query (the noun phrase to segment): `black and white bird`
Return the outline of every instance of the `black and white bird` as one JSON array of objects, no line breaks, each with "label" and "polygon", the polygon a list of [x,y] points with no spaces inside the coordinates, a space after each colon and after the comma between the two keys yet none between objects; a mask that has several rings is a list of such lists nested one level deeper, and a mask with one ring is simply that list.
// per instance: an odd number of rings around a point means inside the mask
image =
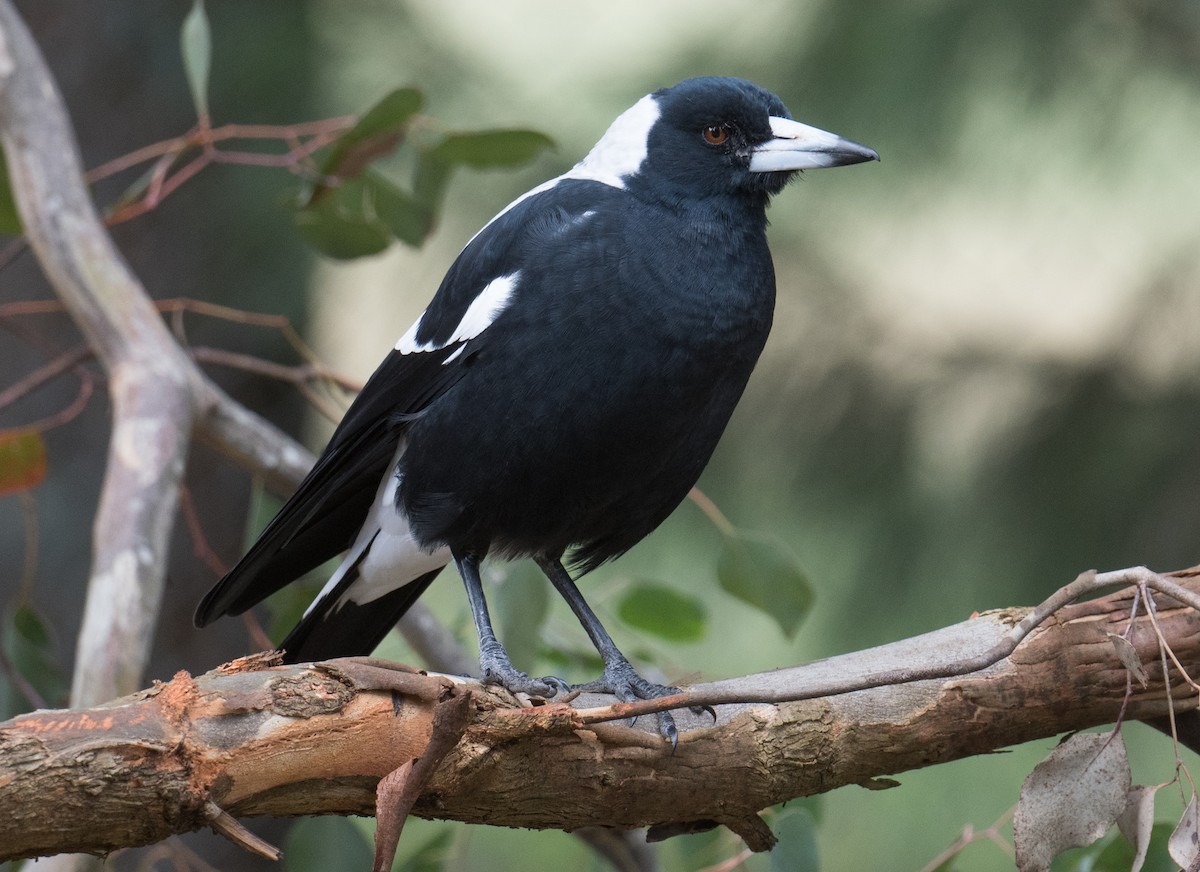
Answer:
[{"label": "black and white bird", "polygon": [[[344,550],[342,563],[281,646],[289,663],[370,653],[449,561],[454,561],[465,585],[478,634],[483,679],[514,691],[549,697],[563,686],[557,679],[534,679],[515,669],[493,631],[480,579],[480,561],[532,557],[573,610],[604,660],[604,676],[586,686],[630,701],[674,692],[642,679],[616,647],[563,566],[564,556],[580,576],[627,551],[662,523],[693,487],[719,440],[768,337],[774,305],[775,275],[766,237],[766,205],[798,171],[878,160],[873,150],[793,120],[779,97],[745,80],[706,76],[649,94],[617,118],[591,152],[571,170],[517,198],[473,237],[454,262],[425,312],[397,343],[350,407],[313,469],[237,566],[204,597],[195,616],[197,627],[248,608]],[[659,725],[670,738],[675,731],[668,716]]]}]

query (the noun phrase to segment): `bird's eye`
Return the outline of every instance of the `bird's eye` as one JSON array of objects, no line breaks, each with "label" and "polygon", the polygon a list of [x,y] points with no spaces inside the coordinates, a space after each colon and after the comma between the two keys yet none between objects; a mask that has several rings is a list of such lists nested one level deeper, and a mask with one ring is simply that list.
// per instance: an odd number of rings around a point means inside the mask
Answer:
[{"label": "bird's eye", "polygon": [[724,144],[729,139],[730,131],[728,125],[712,125],[705,128],[702,135],[707,144],[716,146]]}]

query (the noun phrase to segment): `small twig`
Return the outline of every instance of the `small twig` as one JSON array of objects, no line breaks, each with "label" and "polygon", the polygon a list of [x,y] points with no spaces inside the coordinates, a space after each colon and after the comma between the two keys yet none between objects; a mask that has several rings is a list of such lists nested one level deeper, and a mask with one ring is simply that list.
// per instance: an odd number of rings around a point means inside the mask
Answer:
[{"label": "small twig", "polygon": [[194,360],[199,364],[217,365],[240,370],[284,382],[296,388],[317,411],[335,423],[341,419],[344,410],[333,406],[311,388],[312,383],[331,383],[348,390],[352,389],[352,382],[321,366],[308,363],[297,365],[278,364],[255,356],[208,347],[189,347],[188,351]]},{"label": "small twig", "polygon": [[963,851],[968,845],[986,838],[998,845],[1010,858],[1014,856],[1013,846],[999,833],[999,828],[1007,823],[1014,813],[1016,806],[1012,806],[985,830],[977,831],[969,824],[964,827],[963,835],[923,867],[920,872],[934,872]]},{"label": "small twig", "polygon": [[37,570],[39,553],[39,529],[36,499],[30,490],[21,490],[20,499],[25,530],[25,545],[21,579],[20,596],[27,601],[32,596]]},{"label": "small twig", "polygon": [[693,487],[688,495],[689,499],[702,511],[719,531],[727,536],[733,536],[737,530],[734,526],[710,498],[697,487]]},{"label": "small twig", "polygon": [[209,799],[205,804],[205,815],[212,829],[246,850],[273,861],[278,861],[282,856],[282,851],[253,833]]},{"label": "small twig", "polygon": [[80,378],[79,387],[75,399],[65,408],[54,414],[23,425],[23,429],[44,432],[66,424],[81,414],[90,400],[95,388],[95,378],[85,369],[81,367],[77,369]]},{"label": "small twig", "polygon": [[584,724],[637,717],[678,708],[741,703],[775,703],[799,701],[925,680],[950,678],[975,672],[993,665],[1006,657],[1038,626],[1061,608],[1082,596],[1112,587],[1142,584],[1166,594],[1200,611],[1200,596],[1143,566],[1101,573],[1090,570],[1055,592],[1010,629],[1001,641],[975,656],[915,669],[904,667],[863,676],[819,682],[803,690],[764,689],[751,691],[726,688],[682,693],[660,698],[577,710],[576,714]]},{"label": "small twig", "polygon": [[48,702],[14,665],[8,658],[0,646],[0,670],[8,680],[26,700],[32,709],[44,709],[50,707]]},{"label": "small twig", "polygon": [[14,238],[0,249],[0,272],[4,269],[18,256],[28,249],[28,240],[23,236]]},{"label": "small twig", "polygon": [[63,373],[89,359],[93,356],[91,350],[85,346],[80,346],[63,353],[0,392],[0,409],[7,407]]},{"label": "small twig", "polygon": [[[1147,608],[1147,614],[1157,636],[1160,647],[1160,652],[1169,657],[1186,683],[1195,690],[1200,691],[1200,684],[1193,680],[1187,671],[1177,658],[1174,652],[1166,642],[1165,637],[1157,620],[1157,608],[1151,596],[1147,592],[1146,596]],[[1164,683],[1169,679],[1164,662]]]},{"label": "small twig", "polygon": [[213,550],[207,539],[201,523],[189,488],[185,486],[180,489],[179,505],[181,513],[189,532],[193,547],[193,555],[206,565],[217,577],[223,577],[229,569],[217,553]]},{"label": "small twig", "polygon": [[716,864],[701,869],[700,872],[732,872],[742,865],[755,854],[748,848],[743,848],[740,852]]},{"label": "small twig", "polygon": [[267,651],[275,648],[275,644],[266,632],[261,623],[251,610],[247,610],[241,616],[244,625],[253,647],[259,650]]}]

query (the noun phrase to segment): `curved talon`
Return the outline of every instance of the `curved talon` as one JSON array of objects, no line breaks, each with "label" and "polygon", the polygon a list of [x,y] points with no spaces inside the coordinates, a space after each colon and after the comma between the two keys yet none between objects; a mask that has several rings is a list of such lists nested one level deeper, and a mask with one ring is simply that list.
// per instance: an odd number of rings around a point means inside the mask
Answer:
[{"label": "curved talon", "polygon": [[706,704],[707,705],[691,706],[688,708],[694,715],[699,716],[703,714],[709,714],[715,726],[717,719],[717,714],[714,707]]},{"label": "curved talon", "polygon": [[[622,702],[634,702],[638,700],[651,700],[680,693],[680,688],[652,683],[643,678],[626,661],[608,665],[601,677],[585,683],[570,686],[570,700],[582,693],[606,693],[615,696]],[[670,743],[673,751],[677,748],[679,732],[674,719],[668,711],[654,714],[660,736]],[[715,723],[715,712],[707,706],[700,711],[708,710],[713,716]],[[630,724],[636,724],[638,717],[630,719]]]},{"label": "curved talon", "polygon": [[556,676],[544,676],[539,680],[548,686],[553,692],[546,697],[553,698],[561,694],[570,694],[573,688],[570,684]]}]

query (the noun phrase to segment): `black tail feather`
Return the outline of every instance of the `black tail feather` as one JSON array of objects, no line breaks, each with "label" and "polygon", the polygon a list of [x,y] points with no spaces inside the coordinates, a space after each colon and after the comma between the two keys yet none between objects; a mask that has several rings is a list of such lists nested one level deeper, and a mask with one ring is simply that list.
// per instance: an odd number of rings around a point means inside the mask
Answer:
[{"label": "black tail feather", "polygon": [[315,603],[309,612],[281,643],[285,663],[309,662],[341,657],[370,654],[397,622],[439,574],[440,568],[427,573],[383,596],[362,604],[347,601],[339,607],[335,605],[343,592],[359,575],[355,565],[348,571],[337,589]]}]

